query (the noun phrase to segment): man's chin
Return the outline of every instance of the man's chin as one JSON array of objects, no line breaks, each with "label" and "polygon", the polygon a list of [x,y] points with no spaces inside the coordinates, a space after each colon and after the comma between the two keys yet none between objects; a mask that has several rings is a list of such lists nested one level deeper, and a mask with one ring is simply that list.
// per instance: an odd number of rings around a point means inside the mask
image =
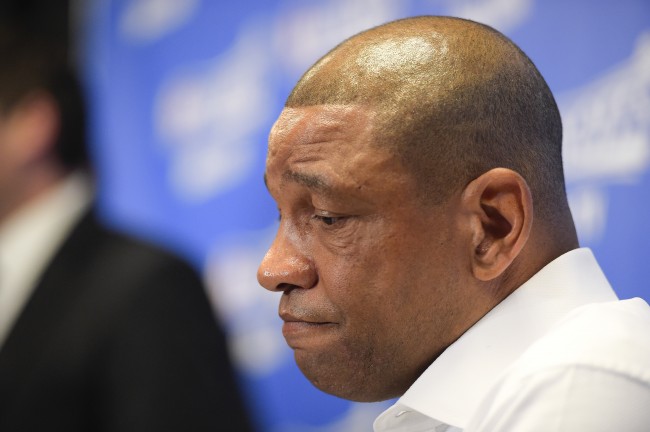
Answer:
[{"label": "man's chin", "polygon": [[393,398],[400,395],[386,392],[380,389],[381,382],[378,377],[370,374],[365,366],[350,358],[349,354],[346,354],[343,347],[340,346],[336,349],[322,350],[294,349],[294,356],[296,363],[303,374],[317,389],[333,396],[356,402],[377,402]]},{"label": "man's chin", "polygon": [[337,335],[338,326],[333,323],[317,323],[301,321],[288,321],[283,324],[282,331],[284,337],[288,345],[295,350],[316,350],[321,349],[324,345],[333,343],[333,338]]}]

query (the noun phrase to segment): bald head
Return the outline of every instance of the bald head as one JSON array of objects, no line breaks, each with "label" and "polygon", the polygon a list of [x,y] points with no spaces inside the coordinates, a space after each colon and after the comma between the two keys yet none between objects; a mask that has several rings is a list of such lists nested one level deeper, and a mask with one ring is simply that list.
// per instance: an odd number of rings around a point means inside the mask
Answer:
[{"label": "bald head", "polygon": [[561,156],[561,120],[553,97],[546,83],[528,57],[508,39],[490,27],[470,21],[445,17],[417,17],[392,22],[363,32],[343,42],[318,61],[300,80],[285,103],[289,107],[335,104],[355,104],[367,106],[375,113],[375,143],[393,149],[420,183],[422,197],[432,203],[442,202],[483,173],[495,167],[510,168],[520,173],[530,186],[535,204],[535,217],[556,224],[560,221],[571,224],[565,192]]}]

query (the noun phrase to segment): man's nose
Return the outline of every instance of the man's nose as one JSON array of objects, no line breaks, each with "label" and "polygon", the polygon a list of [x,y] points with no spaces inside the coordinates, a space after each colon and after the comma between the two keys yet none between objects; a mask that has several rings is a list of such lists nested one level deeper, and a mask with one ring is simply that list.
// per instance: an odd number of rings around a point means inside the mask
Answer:
[{"label": "man's nose", "polygon": [[273,243],[267,252],[261,263],[257,273],[257,279],[261,286],[271,291],[284,291],[295,288],[301,288],[306,289],[311,288],[317,283],[317,276],[313,262],[293,241],[283,234],[281,227]]}]

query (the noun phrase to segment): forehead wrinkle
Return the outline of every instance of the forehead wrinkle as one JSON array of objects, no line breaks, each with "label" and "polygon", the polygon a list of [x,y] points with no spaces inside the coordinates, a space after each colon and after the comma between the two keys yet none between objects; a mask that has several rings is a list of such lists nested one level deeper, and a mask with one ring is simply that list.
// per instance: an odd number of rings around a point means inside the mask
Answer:
[{"label": "forehead wrinkle", "polygon": [[[278,120],[274,126],[275,132],[280,140],[289,140],[297,144],[314,144],[332,141],[336,140],[342,136],[351,123],[358,123],[362,120],[357,112],[358,106],[352,105],[325,105],[296,108],[287,107],[281,115],[282,121]],[[308,115],[308,111],[318,111],[318,115]]]},{"label": "forehead wrinkle", "polygon": [[346,125],[345,121],[338,119],[316,119],[318,120],[308,122],[305,126],[304,129],[296,133],[294,142],[298,145],[305,145],[324,144],[335,141],[344,136]]}]

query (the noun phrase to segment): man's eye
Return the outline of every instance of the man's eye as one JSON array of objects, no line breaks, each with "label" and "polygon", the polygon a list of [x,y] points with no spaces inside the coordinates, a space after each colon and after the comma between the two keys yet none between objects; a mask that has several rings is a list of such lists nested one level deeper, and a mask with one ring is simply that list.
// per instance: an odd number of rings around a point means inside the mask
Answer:
[{"label": "man's eye", "polygon": [[332,225],[340,218],[332,217],[324,217],[320,216],[318,217],[324,224],[328,225]]},{"label": "man's eye", "polygon": [[312,217],[326,225],[331,226],[344,219],[344,217],[336,217],[334,216],[320,215],[317,214]]}]

